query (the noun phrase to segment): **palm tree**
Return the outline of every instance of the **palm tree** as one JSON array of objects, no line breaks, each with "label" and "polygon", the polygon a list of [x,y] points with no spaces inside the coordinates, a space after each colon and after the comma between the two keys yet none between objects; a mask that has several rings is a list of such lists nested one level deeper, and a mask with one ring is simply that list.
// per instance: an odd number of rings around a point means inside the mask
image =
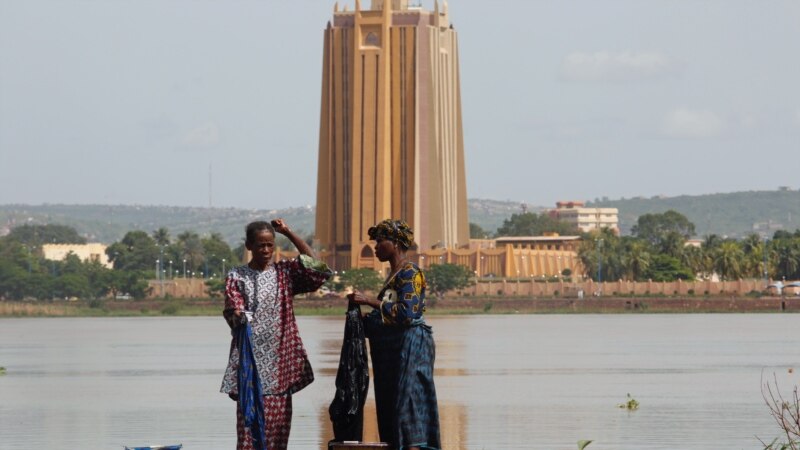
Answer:
[{"label": "palm tree", "polygon": [[598,269],[602,280],[618,280],[622,274],[620,251],[620,238],[614,234],[614,232],[606,228],[599,231],[588,233],[583,236],[583,241],[578,250],[578,255],[584,268],[584,275],[597,281]]},{"label": "palm tree", "polygon": [[715,271],[715,264],[714,262],[719,249],[723,241],[723,238],[715,234],[711,234],[706,236],[701,245],[702,253],[702,261],[703,273],[709,276]]},{"label": "palm tree", "polygon": [[181,258],[186,260],[192,271],[200,271],[203,266],[205,254],[201,239],[197,233],[189,231],[179,234],[177,238],[177,245]]},{"label": "palm tree", "polygon": [[704,250],[709,251],[713,250],[719,247],[722,243],[724,241],[723,238],[718,235],[714,234],[706,235],[703,242],[701,245]]},{"label": "palm tree", "polygon": [[765,242],[756,234],[751,234],[742,239],[741,246],[744,253],[743,266],[743,275],[754,278],[760,278],[763,274],[765,270]]},{"label": "palm tree", "polygon": [[585,235],[578,249],[578,256],[581,262],[584,272],[582,275],[587,278],[593,278],[597,272],[598,262],[597,242],[589,235]]},{"label": "palm tree", "polygon": [[209,271],[209,275],[220,273],[221,276],[225,276],[224,271],[226,267],[230,268],[242,262],[240,257],[236,257],[223,237],[220,233],[214,232],[209,237],[201,239],[205,257]]},{"label": "palm tree", "polygon": [[675,231],[670,231],[663,236],[659,244],[662,253],[678,258],[679,258],[681,254],[686,241],[686,237]]},{"label": "palm tree", "polygon": [[683,265],[690,269],[695,276],[699,276],[706,279],[712,270],[712,266],[709,262],[710,260],[700,246],[689,245],[684,247],[681,253],[680,260]]},{"label": "palm tree", "polygon": [[644,275],[647,271],[650,265],[651,259],[651,255],[648,250],[648,246],[646,242],[641,240],[636,240],[629,244],[626,252],[622,258],[623,267],[626,273],[631,280],[639,280],[643,279]]},{"label": "palm tree", "polygon": [[732,280],[741,277],[742,273],[742,262],[744,254],[738,242],[734,240],[726,240],[719,246],[714,254],[714,268],[723,280]]},{"label": "palm tree", "polygon": [[168,229],[161,226],[158,230],[153,231],[152,236],[158,246],[168,246],[170,243],[170,237]]},{"label": "palm tree", "polygon": [[776,276],[788,279],[798,278],[798,269],[800,269],[800,239],[780,239],[774,241],[773,252],[773,257],[775,262]]}]

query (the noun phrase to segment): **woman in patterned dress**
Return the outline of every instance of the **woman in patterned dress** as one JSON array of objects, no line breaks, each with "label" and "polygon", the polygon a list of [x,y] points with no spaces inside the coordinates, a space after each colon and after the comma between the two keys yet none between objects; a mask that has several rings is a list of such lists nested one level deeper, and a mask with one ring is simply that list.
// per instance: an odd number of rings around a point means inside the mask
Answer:
[{"label": "woman in patterned dress", "polygon": [[[331,276],[331,272],[325,264],[314,259],[314,253],[307,243],[292,231],[281,218],[268,223],[260,221],[247,224],[245,246],[253,255],[248,264],[232,269],[226,279],[224,317],[234,332],[227,366],[220,391],[237,401],[237,449],[286,449],[288,444],[292,411],[292,394],[302,389],[313,381],[313,373],[296,324],[293,308],[293,295],[315,291]],[[263,424],[263,433],[245,425],[241,405],[244,399],[239,399],[240,367],[254,366],[253,372],[258,374],[252,378],[258,381],[255,391],[262,395],[263,405],[256,405],[259,423]],[[294,244],[300,254],[296,259],[273,262],[276,232],[283,234]],[[245,357],[240,359],[240,346],[245,339],[240,332],[247,329],[249,340]]]},{"label": "woman in patterned dress", "polygon": [[382,441],[389,443],[397,449],[440,449],[438,406],[433,378],[435,347],[431,327],[425,323],[423,315],[425,308],[425,277],[419,266],[407,260],[407,250],[413,245],[413,232],[406,223],[400,220],[385,220],[368,230],[369,238],[375,241],[375,256],[382,262],[390,262],[390,273],[377,298],[370,298],[359,292],[348,295],[348,299],[358,304],[371,306],[375,309],[365,317],[365,332],[369,339],[374,378],[375,397],[379,432]]}]

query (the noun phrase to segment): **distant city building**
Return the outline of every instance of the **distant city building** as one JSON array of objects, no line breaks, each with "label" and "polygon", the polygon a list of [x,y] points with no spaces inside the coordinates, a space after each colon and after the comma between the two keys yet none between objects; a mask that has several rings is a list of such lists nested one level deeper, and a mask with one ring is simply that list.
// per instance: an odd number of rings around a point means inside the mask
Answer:
[{"label": "distant city building", "polygon": [[608,228],[619,234],[618,208],[589,208],[585,207],[583,202],[577,201],[559,201],[556,205],[556,209],[550,211],[551,216],[576,227],[583,232],[588,232],[604,228]]},{"label": "distant city building", "polygon": [[703,244],[704,240],[702,239],[687,239],[684,244],[685,247],[689,247],[689,246],[701,248]]},{"label": "distant city building", "polygon": [[[578,252],[581,241],[581,236],[561,236],[554,234],[547,236],[518,236],[493,239],[470,239],[468,247],[450,248],[420,249],[409,254],[409,260],[417,264],[424,270],[432,265],[448,263],[465,266],[478,277],[483,278],[540,279],[564,276],[566,268],[571,278],[582,278],[583,268]],[[296,250],[291,252],[281,252],[280,258],[294,258],[297,254]]]},{"label": "distant city building", "polygon": [[340,10],[337,3],[324,34],[319,153],[317,187],[316,238],[321,247],[320,256],[337,270],[353,267],[378,267],[367,232],[368,228],[383,219],[396,218],[406,220],[414,230],[418,251],[441,248],[467,247],[469,240],[457,34],[449,21],[446,3],[440,8],[437,0],[432,11],[409,5],[407,0],[373,0],[369,9],[362,9],[361,2],[356,0],[354,11]]},{"label": "distant city building", "polygon": [[774,221],[768,220],[770,221],[754,223],[752,226],[752,230],[753,232],[763,236],[769,236],[773,235],[775,231],[782,230],[786,228],[782,223],[772,222]]},{"label": "distant city building", "polygon": [[564,251],[577,252],[579,246],[581,242],[581,236],[561,236],[556,233],[552,233],[542,236],[515,236],[499,237],[494,239],[495,247],[501,247],[505,245],[510,245],[515,248],[528,248],[533,250],[550,251]]},{"label": "distant city building", "polygon": [[543,236],[519,236],[499,237],[495,239],[495,248],[504,250],[504,263],[500,272],[501,276],[510,277],[559,277],[567,269],[572,276],[578,276],[583,270],[578,253],[578,249],[582,241],[580,236],[561,236],[556,233]]},{"label": "distant city building", "polygon": [[65,259],[69,253],[73,253],[83,261],[96,261],[108,268],[113,268],[105,252],[107,247],[105,244],[97,243],[89,243],[87,244],[43,244],[42,249],[45,259],[50,260],[61,261]]}]

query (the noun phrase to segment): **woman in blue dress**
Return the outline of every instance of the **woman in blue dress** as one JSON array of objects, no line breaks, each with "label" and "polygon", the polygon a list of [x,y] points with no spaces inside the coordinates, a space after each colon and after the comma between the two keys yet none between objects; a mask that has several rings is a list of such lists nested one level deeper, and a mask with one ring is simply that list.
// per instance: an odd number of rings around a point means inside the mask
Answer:
[{"label": "woman in blue dress", "polygon": [[418,266],[408,260],[407,251],[413,244],[413,232],[404,221],[386,219],[368,230],[369,238],[375,241],[375,256],[382,262],[390,262],[390,272],[377,298],[371,298],[359,292],[352,293],[347,298],[358,304],[371,306],[374,310],[364,318],[366,335],[369,339],[374,378],[375,397],[379,432],[382,441],[389,443],[399,450],[441,449],[440,441],[438,407],[433,377],[435,354],[435,346],[431,327],[425,323],[423,315],[425,308],[425,276]]}]

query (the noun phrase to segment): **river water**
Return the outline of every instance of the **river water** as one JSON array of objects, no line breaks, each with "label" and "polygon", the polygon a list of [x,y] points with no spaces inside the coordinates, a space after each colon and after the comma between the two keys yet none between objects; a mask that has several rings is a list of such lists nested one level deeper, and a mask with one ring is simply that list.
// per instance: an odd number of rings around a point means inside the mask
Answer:
[{"label": "river water", "polygon": [[[775,314],[663,315],[506,315],[429,317],[437,343],[436,375],[444,449],[576,449],[579,439],[595,440],[587,449],[763,449],[756,437],[769,441],[781,434],[769,415],[761,395],[762,378],[776,377],[785,395],[800,382],[800,316]],[[0,379],[0,449],[120,449],[124,445],[183,443],[186,450],[235,449],[235,404],[218,392],[229,346],[229,332],[222,318],[73,318],[65,319],[0,319],[0,365],[8,370]],[[294,415],[290,449],[325,449],[331,434],[327,412],[333,393],[343,328],[343,317],[301,317],[297,319],[317,377],[315,383],[294,396]],[[367,407],[366,440],[377,440],[372,398]],[[617,407],[629,392],[641,405],[631,412]]]}]

